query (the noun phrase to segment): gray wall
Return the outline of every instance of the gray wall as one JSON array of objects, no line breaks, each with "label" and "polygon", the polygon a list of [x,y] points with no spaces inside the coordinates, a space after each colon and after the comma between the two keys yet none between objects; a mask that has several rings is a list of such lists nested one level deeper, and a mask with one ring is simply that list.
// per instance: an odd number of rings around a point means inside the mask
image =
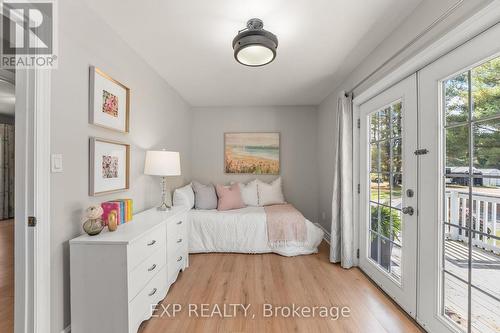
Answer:
[{"label": "gray wall", "polygon": [[[456,0],[423,0],[417,7],[392,34],[387,37],[365,60],[360,63],[356,68],[318,107],[318,164],[319,168],[318,172],[319,180],[319,208],[318,215],[320,219],[319,223],[329,231],[331,226],[331,209],[333,174],[333,143],[336,138],[335,130],[337,106],[337,99],[343,91],[349,91],[361,80],[373,71],[419,34],[458,1]],[[436,40],[465,19],[492,1],[490,0],[471,0],[465,2],[454,12],[417,42],[407,49],[396,58],[385,66],[376,74],[354,91],[355,96],[360,93],[394,69],[404,61],[414,56],[417,52]]]},{"label": "gray wall", "polygon": [[[213,107],[209,108],[193,108],[192,166],[192,178],[204,182],[225,183],[231,181],[246,181],[256,177],[250,175],[224,175],[223,150],[223,132],[254,131],[276,131],[281,133],[281,175],[283,179],[284,194],[287,200],[293,204],[311,221],[317,222],[317,206],[318,190],[316,137],[317,121],[317,107]],[[257,177],[268,182],[277,176],[261,176]]]},{"label": "gray wall", "polygon": [[[75,1],[59,1],[59,8],[59,68],[53,71],[52,82],[52,125],[51,149],[53,153],[61,153],[64,157],[64,172],[52,174],[51,191],[52,212],[51,229],[52,256],[51,285],[51,332],[58,333],[70,323],[69,256],[68,240],[82,233],[80,218],[82,212],[88,205],[122,197],[133,197],[136,212],[157,205],[160,194],[159,179],[143,175],[145,150],[163,148],[180,151],[182,160],[182,176],[172,180],[172,184],[180,184],[190,177],[190,108],[168,84],[164,81],[96,15]],[[125,192],[94,198],[88,196],[88,145],[89,135],[123,141],[131,144],[131,189]],[[130,135],[99,128],[88,124],[88,83],[90,65],[94,65],[131,88],[131,118]]]}]

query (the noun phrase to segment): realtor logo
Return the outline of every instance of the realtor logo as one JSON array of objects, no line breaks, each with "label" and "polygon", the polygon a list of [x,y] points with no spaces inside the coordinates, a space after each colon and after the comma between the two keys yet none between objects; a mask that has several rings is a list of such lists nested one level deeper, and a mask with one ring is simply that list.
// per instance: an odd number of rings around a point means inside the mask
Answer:
[{"label": "realtor logo", "polygon": [[54,0],[37,1],[15,0],[4,0],[1,4],[2,13],[1,18],[2,37],[1,50],[0,67],[5,68],[54,68],[57,57],[55,54],[56,39],[55,18],[55,4]]}]

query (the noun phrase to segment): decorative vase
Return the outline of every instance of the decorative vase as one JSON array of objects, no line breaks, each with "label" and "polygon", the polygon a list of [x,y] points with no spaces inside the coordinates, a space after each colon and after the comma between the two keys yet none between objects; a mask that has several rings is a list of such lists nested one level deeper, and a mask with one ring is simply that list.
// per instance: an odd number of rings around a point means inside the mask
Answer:
[{"label": "decorative vase", "polygon": [[102,207],[97,205],[88,207],[85,211],[83,228],[86,233],[91,236],[96,235],[100,233],[104,227],[103,222],[101,218],[103,211]]},{"label": "decorative vase", "polygon": [[86,220],[83,224],[83,228],[86,233],[91,236],[99,234],[103,229],[103,226],[102,221],[99,217],[99,219],[90,219]]},{"label": "decorative vase", "polygon": [[117,218],[117,214],[116,210],[113,210],[109,212],[107,220],[108,230],[112,232],[112,231],[116,231],[117,227],[118,227]]}]

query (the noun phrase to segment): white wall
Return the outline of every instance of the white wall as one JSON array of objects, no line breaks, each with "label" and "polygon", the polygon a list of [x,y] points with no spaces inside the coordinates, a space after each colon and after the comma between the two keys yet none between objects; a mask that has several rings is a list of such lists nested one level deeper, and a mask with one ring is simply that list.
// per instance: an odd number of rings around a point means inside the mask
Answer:
[{"label": "white wall", "polygon": [[[230,181],[246,181],[256,177],[249,175],[230,175],[224,174],[223,139],[224,132],[253,131],[276,131],[281,133],[280,151],[281,155],[281,172],[286,199],[294,205],[311,221],[317,222],[317,203],[318,191],[316,135],[317,123],[317,107],[213,107],[209,108],[193,108],[193,117],[192,160],[192,178],[204,182],[226,183]],[[258,176],[261,180],[268,181],[277,177],[276,176]]]},{"label": "white wall", "polygon": [[[82,233],[80,218],[83,210],[88,205],[122,197],[134,198],[135,212],[157,205],[160,195],[159,180],[143,174],[145,150],[163,148],[181,151],[183,176],[172,180],[177,185],[190,178],[190,108],[168,84],[159,76],[103,22],[93,13],[77,2],[65,0],[59,2],[59,68],[53,71],[52,82],[52,137],[51,150],[64,156],[64,172],[52,174],[51,186],[52,218],[51,223],[52,263],[51,278],[51,332],[58,333],[70,323],[69,256],[68,240]],[[126,192],[94,198],[88,196],[88,157],[89,135],[123,141],[131,144],[131,189]],[[131,88],[131,103],[130,134],[124,134],[99,128],[88,124],[88,83],[90,65],[95,65]]]},{"label": "white wall", "polygon": [[[459,1],[455,0],[424,0],[404,21],[395,31],[391,34],[362,62],[355,69],[318,107],[318,145],[319,185],[319,207],[318,216],[322,217],[323,212],[325,217],[318,222],[330,231],[333,170],[333,143],[336,138],[335,126],[338,96],[344,91],[350,91],[355,85],[381,65],[409,42],[424,31],[427,27],[444,14],[447,10]],[[492,0],[470,0],[464,2],[458,9],[451,14],[441,23],[436,26],[418,41],[385,66],[375,75],[354,91],[355,96],[362,92],[375,82],[394,69],[404,61],[410,58],[423,48],[439,38],[466,18],[471,16],[481,8],[488,4]]]}]

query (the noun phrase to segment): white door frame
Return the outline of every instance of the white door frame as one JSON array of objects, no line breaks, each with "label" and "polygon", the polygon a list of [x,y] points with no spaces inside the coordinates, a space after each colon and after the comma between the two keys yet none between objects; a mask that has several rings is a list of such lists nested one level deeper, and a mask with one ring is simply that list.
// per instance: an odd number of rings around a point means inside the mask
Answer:
[{"label": "white door frame", "polygon": [[[416,303],[417,227],[417,199],[418,195],[417,186],[417,158],[413,153],[417,148],[417,108],[416,75],[414,74],[376,96],[363,104],[360,109],[361,118],[359,141],[360,147],[359,168],[360,184],[359,235],[360,255],[359,262],[360,268],[364,271],[412,317],[416,317]],[[405,191],[401,193],[402,206],[412,206],[416,213],[409,215],[402,214],[402,245],[401,280],[397,281],[370,259],[370,253],[368,245],[371,201],[370,194],[370,172],[368,168],[370,159],[370,142],[369,138],[370,124],[368,117],[369,114],[382,109],[400,100],[402,104],[401,124],[402,134],[401,138],[403,146],[402,155],[403,188],[415,190],[415,196],[407,196]]]},{"label": "white door frame", "polygon": [[[420,256],[420,274],[419,278],[422,287],[419,293],[420,304],[419,313],[421,322],[432,331],[442,332],[451,331],[458,331],[439,314],[441,306],[438,296],[443,288],[441,281],[442,256],[435,255],[442,252],[442,231],[443,193],[442,188],[444,145],[442,133],[442,123],[441,83],[452,76],[472,68],[483,62],[500,55],[500,43],[496,43],[500,34],[500,24],[483,34],[456,49],[444,58],[439,60],[423,69],[420,73],[421,80],[419,84],[419,102],[423,111],[420,115],[420,131],[426,133],[419,136],[422,147],[429,148],[429,154],[418,161],[422,176],[419,180],[419,187],[428,193],[420,198],[420,202],[426,209],[421,212],[420,234],[422,238],[430,241],[421,249]],[[434,290],[434,295],[428,294],[427,290]]]},{"label": "white door frame", "polygon": [[[410,75],[417,72],[428,65],[495,25],[500,23],[500,0],[495,0],[488,5],[463,22],[458,25],[436,41],[431,44],[403,63],[393,71],[359,94],[354,96],[353,103],[353,128],[356,129],[360,115],[360,106],[365,102]],[[359,131],[353,130],[353,148],[356,149],[353,153],[353,188],[357,188],[360,183],[359,172],[359,140]],[[360,200],[359,195],[353,195],[354,201],[353,206],[355,230],[360,230],[359,218]],[[418,306],[417,301],[417,316],[416,321],[425,328],[426,324],[419,319]],[[422,288],[417,279],[417,289]],[[362,240],[358,239],[358,244]]]},{"label": "white door frame", "polygon": [[[47,69],[31,69],[27,70],[16,70],[15,139],[16,143],[15,164],[15,290],[14,333],[37,333],[50,332],[50,259],[51,255],[50,230],[50,132],[51,72]],[[35,216],[37,220],[36,227],[28,227],[27,222],[29,216]]]}]

